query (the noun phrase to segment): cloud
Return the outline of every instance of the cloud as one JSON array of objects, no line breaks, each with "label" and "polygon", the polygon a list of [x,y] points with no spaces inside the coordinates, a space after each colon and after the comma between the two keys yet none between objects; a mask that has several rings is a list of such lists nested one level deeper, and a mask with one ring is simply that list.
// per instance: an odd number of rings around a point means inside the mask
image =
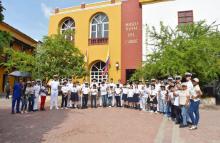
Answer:
[{"label": "cloud", "polygon": [[44,3],[41,3],[41,7],[42,11],[43,12],[45,17],[48,18],[50,17],[52,10],[52,8],[48,6]]}]

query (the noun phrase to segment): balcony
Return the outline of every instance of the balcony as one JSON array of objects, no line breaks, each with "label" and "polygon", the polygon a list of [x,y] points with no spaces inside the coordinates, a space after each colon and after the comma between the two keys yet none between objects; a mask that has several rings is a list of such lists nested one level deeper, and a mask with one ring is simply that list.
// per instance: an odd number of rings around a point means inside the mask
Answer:
[{"label": "balcony", "polygon": [[88,40],[89,45],[101,45],[108,44],[108,38],[93,38]]}]

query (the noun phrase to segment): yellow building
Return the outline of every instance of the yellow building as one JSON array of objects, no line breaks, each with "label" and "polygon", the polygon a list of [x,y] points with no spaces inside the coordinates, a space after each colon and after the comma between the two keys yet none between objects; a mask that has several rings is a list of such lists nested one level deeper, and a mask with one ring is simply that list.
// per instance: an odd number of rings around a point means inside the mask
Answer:
[{"label": "yellow building", "polygon": [[[25,34],[6,23],[5,22],[1,22],[0,25],[0,29],[1,31],[5,31],[10,33],[13,39],[9,47],[19,51],[25,52],[31,54],[33,53],[34,47],[38,42],[33,39]],[[1,66],[0,69],[0,92],[3,92],[4,90],[4,86],[7,80],[9,80],[12,89],[12,86],[14,82],[14,78],[9,76],[8,77],[8,73],[5,68],[6,67]],[[8,58],[4,55],[1,55],[1,63],[4,62]]]},{"label": "yellow building", "polygon": [[[50,18],[49,27],[49,35],[61,33],[68,29],[74,30],[75,31],[73,36],[69,37],[70,40],[75,43],[75,46],[81,50],[81,52],[87,56],[88,69],[90,72],[89,80],[96,79],[100,82],[105,79],[107,80],[113,78],[115,82],[121,80],[123,84],[129,79],[136,69],[140,67],[142,62],[142,8],[140,4],[155,1],[153,0],[109,0],[100,2],[88,4],[81,4],[80,6],[70,7],[71,8],[56,9]],[[105,65],[106,65],[106,59],[110,56],[110,64],[109,69],[107,74],[103,74]]]}]

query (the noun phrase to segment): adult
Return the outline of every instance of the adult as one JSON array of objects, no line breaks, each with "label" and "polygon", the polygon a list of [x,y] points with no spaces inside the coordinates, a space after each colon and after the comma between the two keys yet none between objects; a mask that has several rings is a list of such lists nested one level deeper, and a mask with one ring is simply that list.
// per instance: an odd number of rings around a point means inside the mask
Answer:
[{"label": "adult", "polygon": [[19,107],[20,109],[20,103],[22,92],[22,80],[20,80],[20,81],[15,83],[13,89],[12,105],[12,112],[10,113],[14,114],[15,113],[14,109],[16,105],[16,113],[21,113]]},{"label": "adult", "polygon": [[50,85],[51,89],[51,95],[50,106],[50,110],[52,110],[54,106],[57,110],[59,109],[58,106],[58,94],[60,83],[58,80],[58,75],[54,75],[53,78],[54,78],[49,85]]},{"label": "adult", "polygon": [[197,129],[199,120],[199,112],[200,98],[202,95],[203,94],[200,88],[199,84],[199,80],[198,78],[194,78],[193,80],[193,84],[195,93],[192,97],[191,95],[190,104],[190,106],[188,111],[189,113],[189,115],[192,121],[192,127],[189,129],[193,130]]},{"label": "adult", "polygon": [[62,97],[61,108],[63,109],[65,109],[63,108],[68,109],[67,106],[68,97],[69,87],[67,84],[67,80],[64,80],[63,85],[61,89],[62,93]]},{"label": "adult", "polygon": [[10,84],[8,80],[7,81],[5,86],[6,98],[7,99],[9,99],[10,91]]},{"label": "adult", "polygon": [[103,81],[100,86],[100,93],[102,100],[102,105],[103,107],[107,107],[107,97],[108,99],[107,92],[107,88],[108,88],[106,83]]},{"label": "adult", "polygon": [[32,110],[37,111],[38,111],[39,96],[40,95],[41,83],[41,82],[38,78],[36,81],[36,83],[33,88],[34,88],[34,98],[35,96],[34,101],[34,109]]}]

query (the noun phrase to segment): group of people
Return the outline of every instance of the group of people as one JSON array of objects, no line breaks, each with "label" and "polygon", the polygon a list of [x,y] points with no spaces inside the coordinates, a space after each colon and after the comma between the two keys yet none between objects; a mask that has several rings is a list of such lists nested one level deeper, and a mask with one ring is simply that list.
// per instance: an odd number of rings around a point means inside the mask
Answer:
[{"label": "group of people", "polygon": [[[31,81],[33,82],[28,81],[25,85],[17,82],[14,86],[14,89],[12,105],[12,112],[13,114],[16,101],[17,103],[16,113],[20,113],[19,106],[20,99],[22,101],[21,112],[24,113],[28,111],[38,111],[39,97],[41,97],[40,110],[45,110],[44,106],[45,104],[46,96],[50,91],[50,110],[57,109],[59,109],[58,104],[58,95],[62,95],[61,109],[75,108],[82,109],[88,108],[90,99],[90,108],[104,107],[102,108],[111,107],[121,107],[163,114],[167,118],[172,120],[182,128],[190,126],[191,130],[197,129],[199,121],[199,111],[200,97],[202,96],[202,92],[199,86],[199,79],[197,78],[192,79],[192,73],[186,73],[184,77],[179,76],[173,77],[175,78],[170,77],[164,80],[159,80],[153,79],[144,82],[140,81],[132,82],[128,82],[123,85],[119,80],[117,84],[113,83],[113,79],[110,79],[110,82],[104,81],[99,83],[94,79],[90,84],[85,81],[81,84],[78,82],[72,82],[72,80],[63,80],[61,84],[57,75],[55,75],[53,80],[46,84],[46,83],[41,84],[41,80]],[[22,96],[17,96],[20,92]],[[27,102],[28,104],[28,110],[27,107]]]}]

